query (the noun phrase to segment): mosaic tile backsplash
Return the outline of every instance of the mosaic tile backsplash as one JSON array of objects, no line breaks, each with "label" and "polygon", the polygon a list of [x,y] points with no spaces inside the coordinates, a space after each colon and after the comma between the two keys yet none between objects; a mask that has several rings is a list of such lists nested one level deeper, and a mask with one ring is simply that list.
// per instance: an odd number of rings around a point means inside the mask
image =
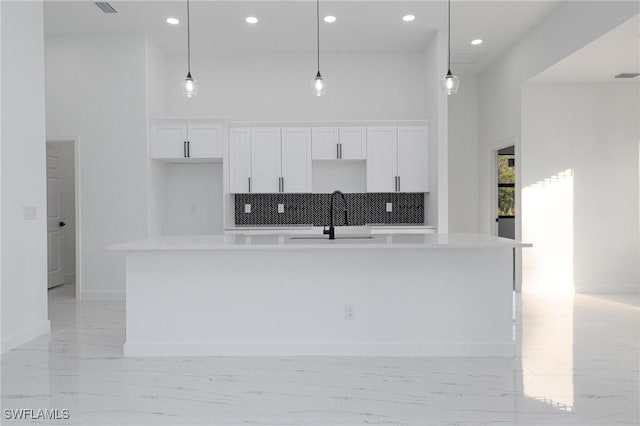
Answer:
[{"label": "mosaic tile backsplash", "polygon": [[[235,222],[236,226],[251,225],[308,225],[321,226],[329,224],[330,194],[235,194]],[[350,193],[345,194],[349,219],[349,225],[382,224],[424,224],[424,211],[425,198],[424,193]],[[344,225],[344,215],[340,213],[342,201],[340,197],[336,196],[336,208],[334,218],[336,225]],[[393,212],[386,212],[386,203],[393,203]],[[251,213],[245,213],[245,204],[251,204]],[[278,213],[278,204],[284,204],[284,213]]]}]

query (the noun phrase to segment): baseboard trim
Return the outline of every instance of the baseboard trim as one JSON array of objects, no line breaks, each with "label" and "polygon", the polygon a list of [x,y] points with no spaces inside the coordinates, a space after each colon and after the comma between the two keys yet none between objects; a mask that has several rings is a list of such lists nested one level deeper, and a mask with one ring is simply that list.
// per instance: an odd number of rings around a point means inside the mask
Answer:
[{"label": "baseboard trim", "polygon": [[80,299],[85,300],[91,300],[114,301],[121,301],[125,300],[125,291],[82,291],[80,295]]},{"label": "baseboard trim", "polygon": [[46,321],[34,327],[28,329],[24,331],[13,335],[7,338],[2,339],[1,344],[1,352],[4,353],[8,351],[16,348],[36,338],[49,333],[51,329],[51,325],[49,320]]},{"label": "baseboard trim", "polygon": [[617,283],[606,285],[575,283],[575,293],[596,294],[625,294],[636,295],[640,294],[640,284],[636,283]]},{"label": "baseboard trim", "polygon": [[220,343],[185,343],[181,342],[171,343],[159,343],[147,342],[141,343],[125,342],[124,347],[124,357],[185,356],[281,356],[287,357],[298,356],[359,356],[382,357],[515,357],[515,343],[511,342],[481,343],[360,343],[353,344],[337,343],[244,343],[240,342]]}]

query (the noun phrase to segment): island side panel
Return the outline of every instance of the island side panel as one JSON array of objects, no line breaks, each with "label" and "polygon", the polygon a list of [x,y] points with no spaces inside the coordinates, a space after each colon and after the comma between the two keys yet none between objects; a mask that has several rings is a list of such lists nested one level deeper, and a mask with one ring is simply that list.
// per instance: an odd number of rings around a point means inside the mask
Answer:
[{"label": "island side panel", "polygon": [[[375,250],[315,249],[177,251],[139,251],[127,253],[127,322],[125,356],[182,355],[273,355],[456,356],[508,356],[513,354],[512,329],[512,296],[511,249],[507,248],[457,249],[379,249]],[[345,320],[345,305],[354,305],[355,320]]]}]

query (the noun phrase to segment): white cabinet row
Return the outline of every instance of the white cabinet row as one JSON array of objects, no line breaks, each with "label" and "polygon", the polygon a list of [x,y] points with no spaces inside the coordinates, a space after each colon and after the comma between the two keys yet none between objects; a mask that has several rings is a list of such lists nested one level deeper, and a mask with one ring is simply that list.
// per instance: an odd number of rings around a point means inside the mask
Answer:
[{"label": "white cabinet row", "polygon": [[231,128],[230,133],[229,166],[230,176],[230,193],[272,193],[285,192],[296,193],[311,192],[311,128]]},{"label": "white cabinet row", "polygon": [[426,126],[388,126],[384,127],[353,127],[237,128],[230,129],[229,160],[230,193],[245,193],[312,192],[312,160],[366,160],[367,192],[429,192],[429,132]]},{"label": "white cabinet row", "polygon": [[422,126],[405,126],[401,127],[368,127],[367,132],[367,192],[429,192],[429,185],[430,158],[427,127]]},{"label": "white cabinet row", "polygon": [[157,120],[152,122],[152,135],[150,147],[150,155],[152,159],[175,160],[182,160],[190,158],[199,159],[221,159],[223,155],[223,143],[222,124],[205,120]]}]

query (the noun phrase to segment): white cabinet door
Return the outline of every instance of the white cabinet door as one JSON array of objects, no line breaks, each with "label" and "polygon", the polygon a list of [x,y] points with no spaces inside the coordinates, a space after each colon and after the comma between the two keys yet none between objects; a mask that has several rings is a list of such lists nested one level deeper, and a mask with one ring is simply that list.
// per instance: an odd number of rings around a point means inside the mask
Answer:
[{"label": "white cabinet door", "polygon": [[429,149],[428,128],[425,126],[406,126],[404,127],[398,127],[397,153],[399,184],[399,190],[402,192],[429,192]]},{"label": "white cabinet door", "polygon": [[231,193],[250,193],[249,182],[251,175],[251,130],[247,128],[234,128],[230,130],[229,154],[230,190]]},{"label": "white cabinet door", "polygon": [[367,127],[367,192],[396,192],[397,163],[397,131],[396,127]]},{"label": "white cabinet door", "polygon": [[279,192],[279,185],[281,174],[281,128],[251,128],[251,164],[252,192],[261,193],[275,193]]},{"label": "white cabinet door", "polygon": [[282,128],[281,155],[282,164],[283,192],[294,193],[311,192],[312,186],[311,181],[312,177],[311,168],[311,149],[312,145],[311,140],[311,128]]},{"label": "white cabinet door", "polygon": [[338,154],[339,132],[337,128],[333,127],[314,127],[312,130],[312,160],[325,160],[336,159],[338,158]]},{"label": "white cabinet door", "polygon": [[220,125],[206,123],[190,122],[188,126],[188,156],[191,158],[223,158],[223,146],[222,129]]},{"label": "white cabinet door", "polygon": [[186,142],[188,138],[186,122],[170,122],[164,123],[158,122],[153,124],[153,137],[151,143],[151,158],[162,159],[186,158]]},{"label": "white cabinet door", "polygon": [[339,130],[340,156],[341,159],[362,160],[366,159],[366,144],[367,136],[366,127],[341,127]]}]

